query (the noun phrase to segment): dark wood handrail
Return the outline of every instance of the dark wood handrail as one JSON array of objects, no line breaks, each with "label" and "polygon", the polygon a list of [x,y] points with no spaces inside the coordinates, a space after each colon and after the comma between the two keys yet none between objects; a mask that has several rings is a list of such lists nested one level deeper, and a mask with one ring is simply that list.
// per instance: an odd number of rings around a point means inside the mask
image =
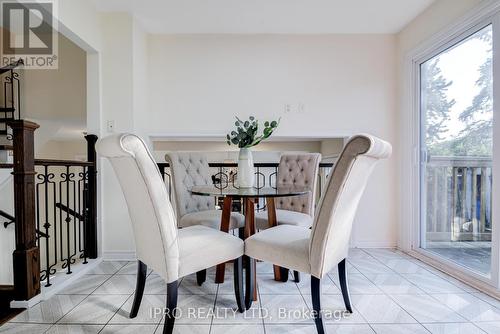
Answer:
[{"label": "dark wood handrail", "polygon": [[0,163],[0,169],[11,169],[15,166],[13,164],[9,163]]},{"label": "dark wood handrail", "polygon": [[[217,168],[220,167],[237,167],[238,163],[237,162],[223,163],[216,162],[214,163],[209,163],[209,167]],[[265,168],[278,167],[279,163],[275,162],[277,163],[254,163],[254,167]],[[323,168],[333,167],[335,163],[320,163],[318,167]],[[160,162],[156,164],[160,167],[169,167],[169,163],[167,162]]]},{"label": "dark wood handrail", "polygon": [[93,162],[80,161],[76,160],[68,160],[46,159],[35,159],[35,166],[72,166],[85,167],[94,166]]},{"label": "dark wood handrail", "polygon": [[19,60],[10,64],[0,68],[0,74],[6,73],[7,72],[13,69],[18,67],[19,66],[24,65],[24,61],[21,59],[19,59]]}]

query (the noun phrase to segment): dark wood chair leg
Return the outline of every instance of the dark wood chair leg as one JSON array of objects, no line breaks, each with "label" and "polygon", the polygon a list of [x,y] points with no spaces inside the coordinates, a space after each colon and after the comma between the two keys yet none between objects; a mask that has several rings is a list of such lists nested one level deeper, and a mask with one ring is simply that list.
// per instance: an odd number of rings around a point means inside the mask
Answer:
[{"label": "dark wood chair leg", "polygon": [[206,269],[199,271],[196,273],[197,283],[200,287],[206,280],[207,273]]},{"label": "dark wood chair leg", "polygon": [[293,271],[294,276],[294,280],[297,284],[298,283],[300,282],[300,273],[297,271]]},{"label": "dark wood chair leg", "polygon": [[142,299],[144,291],[147,273],[147,265],[140,261],[138,261],[138,265],[136,282],[136,286],[133,304],[129,317],[134,318],[137,316]]},{"label": "dark wood chair leg", "polygon": [[338,265],[339,280],[340,282],[341,290],[346,308],[350,313],[352,313],[352,309],[351,305],[349,292],[348,287],[347,275],[346,264],[346,259],[343,259]]},{"label": "dark wood chair leg", "polygon": [[245,306],[246,310],[250,309],[251,306],[254,299],[255,289],[256,289],[255,274],[254,269],[255,271],[255,262],[254,258],[246,257],[246,261],[245,276]]},{"label": "dark wood chair leg", "polygon": [[234,260],[234,284],[235,296],[237,303],[239,312],[242,313],[245,311],[245,303],[243,285],[243,261],[242,257],[240,257]]},{"label": "dark wood chair leg", "polygon": [[317,331],[318,334],[323,334],[325,333],[322,316],[321,311],[321,301],[320,303],[321,295],[321,280],[311,275],[311,294],[312,299],[313,309],[314,310],[313,315]]},{"label": "dark wood chair leg", "polygon": [[177,306],[178,292],[178,283],[179,282],[175,281],[167,284],[167,295],[165,315],[165,321],[163,329],[163,334],[172,334],[174,327]]},{"label": "dark wood chair leg", "polygon": [[286,282],[288,281],[289,271],[287,268],[279,267],[280,273],[280,281],[282,282]]}]

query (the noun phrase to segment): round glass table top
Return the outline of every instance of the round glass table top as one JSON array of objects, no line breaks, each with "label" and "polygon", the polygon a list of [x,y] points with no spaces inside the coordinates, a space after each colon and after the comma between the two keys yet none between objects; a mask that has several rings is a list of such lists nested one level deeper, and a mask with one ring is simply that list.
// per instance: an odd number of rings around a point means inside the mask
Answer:
[{"label": "round glass table top", "polygon": [[290,187],[281,187],[277,189],[270,187],[265,187],[258,189],[254,187],[252,188],[237,188],[232,186],[228,186],[225,188],[219,188],[213,185],[203,185],[199,186],[192,186],[189,190],[193,195],[212,196],[219,196],[224,197],[228,196],[237,197],[251,197],[255,198],[276,197],[282,197],[303,195],[309,193],[310,189],[303,187],[290,186]]}]

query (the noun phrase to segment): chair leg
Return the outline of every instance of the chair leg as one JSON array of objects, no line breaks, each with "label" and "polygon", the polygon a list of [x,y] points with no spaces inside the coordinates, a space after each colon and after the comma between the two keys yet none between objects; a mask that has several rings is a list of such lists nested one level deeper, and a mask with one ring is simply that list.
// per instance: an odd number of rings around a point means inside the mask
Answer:
[{"label": "chair leg", "polygon": [[142,299],[144,291],[147,273],[147,265],[140,261],[138,261],[138,265],[136,282],[136,286],[133,304],[129,317],[134,318],[137,316]]},{"label": "chair leg", "polygon": [[347,278],[346,263],[346,259],[345,259],[338,263],[339,282],[340,281],[341,290],[346,308],[350,313],[353,313],[351,305],[349,292]]},{"label": "chair leg", "polygon": [[289,274],[289,269],[281,267],[280,268],[280,276],[281,282],[287,282],[289,277],[288,278]]},{"label": "chair leg", "polygon": [[225,263],[221,263],[216,266],[216,271],[215,282],[216,284],[220,284],[224,283],[225,273]]},{"label": "chair leg", "polygon": [[206,269],[199,271],[196,273],[197,283],[200,287],[206,280],[206,277],[207,273]]},{"label": "chair leg", "polygon": [[320,300],[321,296],[321,280],[311,275],[311,293],[313,309],[314,310],[313,314],[316,327],[318,334],[323,334],[325,333],[322,316],[321,311],[321,304]]},{"label": "chair leg", "polygon": [[297,284],[298,283],[300,282],[300,273],[297,271],[293,271],[294,276],[294,280]]},{"label": "chair leg", "polygon": [[165,321],[163,329],[163,334],[172,334],[173,332],[177,308],[178,290],[178,283],[179,282],[175,281],[167,284],[167,295],[165,315]]},{"label": "chair leg", "polygon": [[254,291],[256,287],[255,276],[254,270],[255,266],[254,265],[255,261],[252,257],[247,257],[246,261],[245,276],[245,306],[246,310],[250,309],[251,306],[253,301]]},{"label": "chair leg", "polygon": [[242,257],[240,257],[234,260],[234,283],[235,295],[238,307],[238,311],[242,314],[245,310],[245,305],[243,285],[243,264]]}]

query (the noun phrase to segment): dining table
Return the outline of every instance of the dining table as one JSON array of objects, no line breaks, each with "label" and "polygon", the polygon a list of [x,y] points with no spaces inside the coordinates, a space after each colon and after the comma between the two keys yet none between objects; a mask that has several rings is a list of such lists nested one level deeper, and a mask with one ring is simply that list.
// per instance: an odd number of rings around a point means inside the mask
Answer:
[{"label": "dining table", "polygon": [[[309,193],[310,189],[298,186],[262,187],[243,188],[231,185],[212,184],[214,185],[197,185],[189,188],[190,193],[194,195],[207,196],[212,196],[218,198],[223,198],[221,221],[220,230],[224,232],[229,232],[231,214],[233,201],[237,200],[241,200],[243,205],[243,213],[245,217],[244,234],[245,239],[256,233],[255,222],[255,205],[261,199],[265,199],[265,208],[267,212],[269,228],[277,225],[275,198],[281,197],[300,196]],[[274,279],[277,281],[286,281],[288,274],[288,269],[273,265]],[[225,263],[222,263],[217,266],[215,283],[224,283]],[[254,294],[253,299],[257,301],[257,289],[254,289]],[[257,280],[254,276],[256,286],[257,288]],[[253,271],[256,276],[256,268]]]}]

